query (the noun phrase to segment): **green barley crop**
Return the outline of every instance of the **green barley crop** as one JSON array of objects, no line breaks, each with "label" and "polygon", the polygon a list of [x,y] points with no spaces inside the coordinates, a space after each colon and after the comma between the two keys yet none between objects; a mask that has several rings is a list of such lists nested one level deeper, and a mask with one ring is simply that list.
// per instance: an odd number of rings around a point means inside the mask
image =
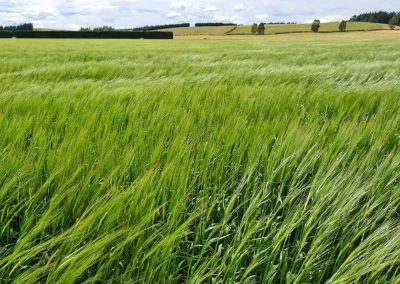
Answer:
[{"label": "green barley crop", "polygon": [[369,40],[243,41],[37,40],[0,40],[0,283],[324,283],[400,283],[400,39]]}]

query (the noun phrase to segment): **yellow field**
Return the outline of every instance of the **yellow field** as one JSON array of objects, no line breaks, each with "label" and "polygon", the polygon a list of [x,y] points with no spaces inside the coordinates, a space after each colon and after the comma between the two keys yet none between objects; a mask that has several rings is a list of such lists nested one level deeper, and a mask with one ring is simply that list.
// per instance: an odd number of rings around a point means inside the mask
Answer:
[{"label": "yellow field", "polygon": [[396,38],[400,38],[400,30],[381,30],[377,31],[373,31],[357,32],[357,31],[342,33],[291,33],[281,34],[263,35],[265,36],[247,34],[247,35],[242,34],[224,35],[188,35],[174,36],[174,40],[257,40],[280,41],[312,41],[316,40],[329,41],[344,40],[342,41],[350,40],[385,39]]},{"label": "yellow field", "polygon": [[[311,32],[311,24],[277,24],[273,25],[266,25],[266,34],[292,33]],[[347,22],[347,31],[361,31],[380,30],[384,30],[389,29],[388,25],[384,24],[375,23],[357,22]],[[339,23],[337,22],[330,23],[322,23],[320,31],[323,32],[331,32],[338,31]],[[251,34],[251,26],[238,26],[236,29],[229,33],[230,35],[239,34]]]},{"label": "yellow field", "polygon": [[[216,36],[251,35],[251,26],[247,25],[234,27],[234,26],[201,27],[189,27],[181,28],[163,29],[158,31],[169,31],[173,32],[175,37],[193,37],[206,38],[210,36]],[[266,25],[266,35],[276,34],[301,33],[311,32],[311,24],[278,24],[274,25]],[[347,27],[347,31],[364,31],[387,30],[390,28],[385,24],[360,22],[348,22]],[[321,25],[320,32],[333,32],[338,31],[339,23],[337,22],[330,23],[322,23]]]}]

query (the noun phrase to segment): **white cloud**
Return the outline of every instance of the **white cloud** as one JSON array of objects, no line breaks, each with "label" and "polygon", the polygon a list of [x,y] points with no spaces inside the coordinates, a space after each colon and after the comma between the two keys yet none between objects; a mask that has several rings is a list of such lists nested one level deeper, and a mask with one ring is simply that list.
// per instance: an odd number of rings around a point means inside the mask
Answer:
[{"label": "white cloud", "polygon": [[267,14],[260,14],[262,15],[258,15],[257,14],[256,19],[261,20],[265,20],[269,18],[269,15]]},{"label": "white cloud", "polygon": [[219,9],[215,6],[206,6],[204,9],[204,11],[210,12],[212,11],[216,11]]},{"label": "white cloud", "polygon": [[167,18],[176,18],[181,16],[181,15],[180,13],[175,11],[172,11],[168,13],[165,15]]},{"label": "white cloud", "polygon": [[[345,19],[349,18],[341,15],[332,15],[330,16],[326,16],[318,19],[322,22],[335,22],[343,20],[347,20]],[[312,20],[308,21],[310,22],[314,21]]]},{"label": "white cloud", "polygon": [[175,9],[177,9],[184,10],[189,8],[193,6],[191,5],[193,4],[181,1],[175,1],[170,4],[170,8]]},{"label": "white cloud", "polygon": [[247,8],[242,4],[238,4],[240,5],[234,5],[233,7],[234,11],[235,11],[239,12],[244,10]]},{"label": "white cloud", "polygon": [[224,22],[235,23],[239,24],[243,22],[243,19],[239,16],[236,15],[232,16],[217,15],[213,17],[212,20],[216,22]]}]

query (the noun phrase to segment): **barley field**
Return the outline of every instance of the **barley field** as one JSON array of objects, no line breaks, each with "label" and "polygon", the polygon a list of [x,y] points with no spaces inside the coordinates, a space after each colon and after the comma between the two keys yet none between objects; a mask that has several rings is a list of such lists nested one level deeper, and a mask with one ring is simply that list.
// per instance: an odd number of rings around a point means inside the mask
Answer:
[{"label": "barley field", "polygon": [[400,283],[400,55],[398,34],[363,33],[361,37],[347,35],[294,37],[271,36],[271,40],[199,40],[163,41],[139,40],[0,40],[0,271],[0,283]]}]

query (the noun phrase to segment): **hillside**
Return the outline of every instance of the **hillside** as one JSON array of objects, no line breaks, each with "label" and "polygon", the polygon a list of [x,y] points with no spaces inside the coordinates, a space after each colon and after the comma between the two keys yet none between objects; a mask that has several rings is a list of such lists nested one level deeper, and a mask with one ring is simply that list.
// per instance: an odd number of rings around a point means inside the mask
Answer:
[{"label": "hillside", "polygon": [[[310,28],[312,24],[276,24],[272,25],[266,25],[266,33],[269,34],[290,33],[303,32],[311,32]],[[347,31],[359,31],[382,30],[389,29],[388,25],[384,24],[375,23],[359,22],[347,22]],[[332,22],[330,23],[322,23],[321,26],[320,32],[333,32],[338,30],[339,22]],[[234,30],[227,34],[251,34],[251,26],[248,25],[244,26],[239,26]]]},{"label": "hillside", "polygon": [[[213,35],[217,36],[228,35],[244,35],[251,34],[251,26],[249,25],[237,26],[239,27],[229,26],[205,27],[188,27],[182,28],[162,29],[158,31],[170,31],[174,33],[174,36],[190,36]],[[275,24],[266,26],[266,34],[298,33],[305,32],[311,32],[310,29],[311,24]],[[347,27],[347,31],[361,31],[384,30],[389,29],[388,25],[376,23],[358,22],[348,22]],[[330,23],[322,23],[321,26],[320,32],[333,32],[338,31],[339,22],[332,22]]]}]

